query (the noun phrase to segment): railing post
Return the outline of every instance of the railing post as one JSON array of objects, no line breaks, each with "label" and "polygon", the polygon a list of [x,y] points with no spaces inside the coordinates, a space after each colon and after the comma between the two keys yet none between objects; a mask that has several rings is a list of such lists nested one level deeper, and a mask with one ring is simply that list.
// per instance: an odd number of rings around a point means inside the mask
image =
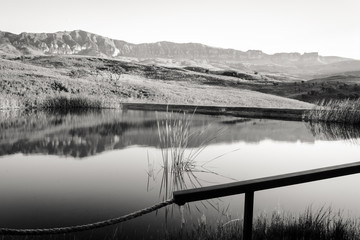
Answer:
[{"label": "railing post", "polygon": [[243,233],[243,239],[246,240],[251,240],[252,238],[252,231],[253,215],[254,195],[254,191],[248,191],[250,192],[245,192],[245,196],[244,213]]}]

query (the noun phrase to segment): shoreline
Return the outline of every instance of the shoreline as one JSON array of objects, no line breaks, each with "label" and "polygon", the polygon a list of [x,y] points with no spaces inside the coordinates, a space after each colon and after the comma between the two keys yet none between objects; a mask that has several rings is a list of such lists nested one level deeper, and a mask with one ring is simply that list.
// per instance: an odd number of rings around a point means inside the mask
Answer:
[{"label": "shoreline", "polygon": [[134,110],[157,111],[169,111],[190,112],[195,112],[199,114],[216,115],[232,116],[237,117],[274,119],[281,120],[302,121],[304,113],[311,109],[300,109],[278,108],[270,108],[248,107],[221,106],[188,105],[180,104],[166,104],[144,103],[121,103],[122,110]]},{"label": "shoreline", "polygon": [[311,109],[272,108],[250,107],[225,106],[219,105],[198,105],[153,103],[131,102],[125,102],[119,103],[119,107],[103,107],[97,108],[88,107],[82,108],[78,107],[72,108],[52,108],[22,107],[0,108],[0,111],[25,111],[34,109],[39,110],[51,109],[57,111],[65,110],[67,109],[72,110],[95,109],[101,110],[102,109],[111,109],[132,110],[155,111],[172,111],[202,114],[209,115],[218,115],[249,118],[268,119],[299,121],[304,121],[304,114]]}]

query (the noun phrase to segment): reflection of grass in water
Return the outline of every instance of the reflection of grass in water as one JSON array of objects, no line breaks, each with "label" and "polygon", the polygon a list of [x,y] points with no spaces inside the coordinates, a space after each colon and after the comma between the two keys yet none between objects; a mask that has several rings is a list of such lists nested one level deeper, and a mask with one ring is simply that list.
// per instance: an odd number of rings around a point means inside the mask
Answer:
[{"label": "reflection of grass in water", "polygon": [[333,141],[334,140],[345,140],[352,143],[356,144],[360,144],[359,143],[358,139],[360,138],[360,126],[344,124],[336,123],[331,123],[321,122],[317,123],[310,122],[306,123],[307,128],[311,131],[314,136],[320,139],[325,140]]},{"label": "reflection of grass in water", "polygon": [[[300,216],[276,212],[273,212],[271,216],[261,215],[254,219],[253,232],[253,240],[271,239],[312,240],[347,240],[360,238],[360,228],[359,223],[355,220],[343,218],[340,212],[334,213],[331,208],[324,208],[324,207],[314,212],[310,207]],[[195,239],[206,239],[213,240],[221,239],[223,240],[242,239],[242,220],[231,220],[225,223],[219,223],[216,227],[209,226],[202,222],[189,228],[168,234],[166,239],[184,239],[188,240]]]},{"label": "reflection of grass in water", "polygon": [[117,110],[112,110],[106,111],[98,109],[74,109],[70,110],[48,109],[39,111],[35,109],[31,110],[23,111],[0,111],[0,139],[9,140],[13,139],[14,141],[19,138],[43,137],[46,134],[54,133],[54,132],[68,129],[76,127],[86,127],[98,125],[104,123],[110,123],[115,121],[119,118],[120,112]]},{"label": "reflection of grass in water", "polygon": [[163,165],[166,172],[169,167],[171,171],[183,171],[190,170],[193,166],[193,159],[187,158],[185,155],[185,151],[188,146],[191,134],[190,133],[190,127],[192,115],[186,115],[185,113],[178,116],[174,117],[174,113],[168,111],[164,120],[157,120],[158,130],[158,134],[160,142],[160,147],[162,154]]},{"label": "reflection of grass in water", "polygon": [[[172,191],[188,188],[186,178],[191,185],[191,187],[197,187],[201,186],[201,182],[195,175],[196,172],[207,172],[209,171],[197,169],[196,159],[199,155],[209,144],[213,140],[222,132],[222,129],[217,130],[214,135],[203,137],[206,128],[191,131],[191,124],[194,114],[188,114],[184,113],[180,114],[176,114],[172,112],[167,112],[165,118],[157,121],[159,138],[163,164],[163,176],[161,185],[161,189],[165,189],[165,198],[169,197]],[[196,141],[202,139],[196,148],[190,148],[193,141]]]},{"label": "reflection of grass in water", "polygon": [[[191,131],[191,124],[194,114],[188,114],[184,113],[180,114],[176,114],[172,112],[167,112],[165,118],[161,120],[157,120],[158,132],[163,163],[164,168],[169,172],[184,172],[194,170],[195,166],[195,160],[198,156],[218,135],[222,133],[223,129],[218,129],[213,135],[204,137],[204,133],[208,130],[204,128],[193,131]],[[191,148],[190,145],[200,139],[201,139],[196,148]]]},{"label": "reflection of grass in water", "polygon": [[317,106],[312,109],[304,114],[304,118],[310,121],[315,122],[332,122],[343,123],[356,124],[360,124],[360,99],[354,100],[346,99],[348,100],[332,100],[326,101],[324,100],[318,103]]},{"label": "reflection of grass in water", "polygon": [[[203,164],[198,164],[196,160],[200,153],[218,136],[223,133],[224,128],[217,129],[213,135],[205,134],[211,125],[204,127],[192,129],[192,120],[195,114],[185,114],[187,113],[178,114],[167,112],[165,118],[157,121],[158,129],[158,133],[160,141],[160,147],[162,158],[162,176],[159,194],[160,199],[164,200],[172,197],[173,191],[191,188],[201,187],[206,181],[203,179],[199,178],[198,174],[210,174],[219,176],[226,179],[235,180],[221,175],[205,168],[206,164],[226,154],[223,154],[207,161]],[[217,200],[212,199],[200,202],[199,205],[193,205],[198,212],[202,212],[201,208],[208,209],[209,207],[221,213],[219,205]],[[149,164],[148,179],[148,188],[149,182],[155,172],[153,165]],[[165,222],[167,222],[167,218],[169,214],[169,208],[165,208]],[[187,211],[191,212],[190,205],[185,204]],[[194,142],[198,143],[194,149],[189,146],[194,146]],[[186,220],[182,218],[183,224]],[[175,209],[171,207],[171,212]]]}]

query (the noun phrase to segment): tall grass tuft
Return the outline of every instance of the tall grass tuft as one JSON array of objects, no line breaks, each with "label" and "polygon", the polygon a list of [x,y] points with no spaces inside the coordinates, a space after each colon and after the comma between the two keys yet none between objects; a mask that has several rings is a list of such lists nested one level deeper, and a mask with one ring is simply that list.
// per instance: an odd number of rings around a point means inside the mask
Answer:
[{"label": "tall grass tuft", "polygon": [[354,100],[347,99],[345,100],[327,100],[329,101],[324,100],[320,101],[314,108],[308,111],[304,115],[304,119],[309,121],[316,122],[331,122],[351,124],[360,124],[360,99]]},{"label": "tall grass tuft", "polygon": [[[194,187],[199,187],[202,185],[195,173],[205,171],[197,169],[196,159],[201,152],[208,146],[211,141],[215,139],[222,130],[221,128],[213,135],[203,136],[207,128],[198,128],[194,131],[191,127],[194,114],[181,113],[176,113],[167,111],[164,119],[160,119],[157,115],[157,123],[161,154],[162,154],[163,175],[161,183],[159,195],[166,199],[170,197],[174,191],[188,188],[187,184],[191,184]],[[197,142],[197,147],[192,148],[189,146],[193,146],[194,142]]]},{"label": "tall grass tuft", "polygon": [[0,110],[8,109],[12,109],[21,108],[23,105],[21,101],[15,97],[7,95],[0,95]]},{"label": "tall grass tuft", "polygon": [[180,116],[174,117],[174,112],[167,112],[164,120],[157,120],[158,134],[160,142],[160,147],[162,155],[163,163],[164,168],[170,167],[171,171],[183,171],[190,170],[193,165],[192,160],[185,157],[185,151],[187,147],[189,142],[190,132],[190,125],[192,116],[189,116],[184,113]]},{"label": "tall grass tuft", "polygon": [[80,95],[60,94],[58,95],[50,96],[46,96],[29,99],[22,99],[15,97],[17,96],[0,95],[0,110],[5,109],[15,109],[19,108],[28,109],[66,109],[77,109],[81,108],[84,109],[117,108],[121,108],[121,104],[119,100],[113,98],[109,98],[102,96],[94,97],[96,96]]},{"label": "tall grass tuft", "polygon": [[279,214],[278,212],[274,212],[270,218],[261,215],[255,222],[253,232],[254,230],[254,239],[295,239],[293,240],[302,239],[311,239],[322,240],[335,239],[339,240],[346,239],[359,239],[360,235],[360,226],[356,220],[344,219],[340,212],[333,212],[331,208],[324,208],[324,207],[314,212],[311,208],[307,208],[305,212],[296,217],[289,214]]},{"label": "tall grass tuft", "polygon": [[[191,130],[191,124],[193,119],[194,113],[190,114],[186,113],[178,114],[166,111],[165,119],[158,119],[157,122],[160,145],[164,167],[169,167],[171,171],[176,172],[192,171],[196,165],[195,160],[198,156],[209,144],[212,141],[221,133],[222,129],[219,129],[214,135],[206,137],[202,136],[206,129]],[[201,139],[201,140],[196,148],[190,148],[192,142]]]},{"label": "tall grass tuft", "polygon": [[40,101],[40,102],[37,107],[48,109],[48,108],[61,109],[89,108],[94,108],[98,109],[103,108],[119,108],[120,104],[113,100],[96,97],[84,96],[57,95],[58,96],[46,98]]}]

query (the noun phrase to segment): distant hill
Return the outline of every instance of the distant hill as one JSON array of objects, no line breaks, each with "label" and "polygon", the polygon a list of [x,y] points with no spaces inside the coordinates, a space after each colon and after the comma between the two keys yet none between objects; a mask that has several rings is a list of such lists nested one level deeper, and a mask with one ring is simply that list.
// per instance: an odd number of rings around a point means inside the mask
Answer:
[{"label": "distant hill", "polygon": [[[337,82],[343,84],[360,84],[360,71],[356,72],[349,72],[339,73],[335,75],[323,76],[318,76],[320,77],[307,81],[310,83],[322,83]],[[358,91],[360,91],[360,87],[357,87]]]},{"label": "distant hill", "polygon": [[149,63],[164,63],[164,59],[171,59],[184,66],[195,66],[199,65],[211,68],[230,69],[235,69],[249,71],[259,71],[273,73],[286,73],[305,77],[309,79],[314,77],[319,69],[325,74],[329,72],[334,72],[356,71],[360,69],[360,61],[340,57],[328,56],[321,56],[316,52],[300,54],[301,53],[278,53],[270,55],[258,50],[241,51],[233,49],[216,48],[197,43],[181,43],[165,42],[134,44],[120,40],[116,40],[80,30],[51,33],[27,33],[15,34],[7,32],[0,32],[0,55],[43,55],[47,54],[56,55],[82,55],[117,58],[130,58],[134,61],[143,61],[145,60]]}]

